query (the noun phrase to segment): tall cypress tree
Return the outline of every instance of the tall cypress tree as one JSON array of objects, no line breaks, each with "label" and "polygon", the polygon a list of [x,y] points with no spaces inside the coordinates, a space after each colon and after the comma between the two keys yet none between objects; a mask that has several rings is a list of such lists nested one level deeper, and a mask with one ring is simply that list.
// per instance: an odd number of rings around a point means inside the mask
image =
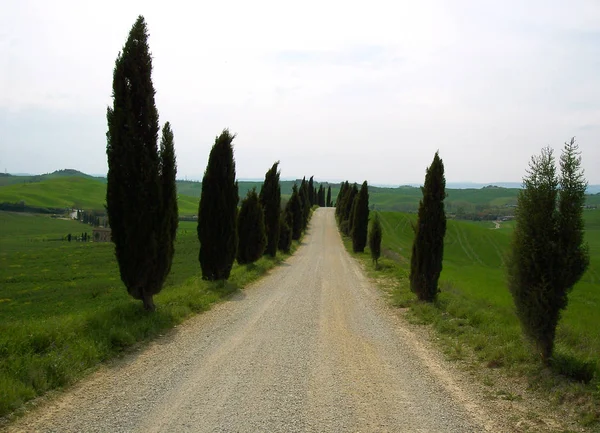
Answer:
[{"label": "tall cypress tree", "polygon": [[299,240],[301,236],[304,225],[303,220],[303,207],[300,198],[297,185],[294,183],[292,190],[292,194],[286,206],[286,211],[291,215],[292,223],[291,230],[292,228],[292,240]]},{"label": "tall cypress tree", "polygon": [[163,267],[162,274],[166,277],[170,271],[174,252],[174,242],[176,238],[178,223],[178,210],[177,197],[176,174],[176,160],[174,150],[174,135],[169,122],[166,122],[162,130],[162,133],[159,152],[159,173],[162,192],[162,205],[160,230],[162,231],[161,247],[159,251],[160,256],[159,265]]},{"label": "tall cypress tree", "polygon": [[308,182],[308,194],[309,202],[311,207],[315,205],[317,202],[315,195],[314,180],[314,176],[311,176]]},{"label": "tall cypress tree", "polygon": [[335,214],[338,221],[341,225],[342,214],[342,210],[344,207],[343,202],[346,196],[346,194],[348,186],[348,182],[346,181],[347,182],[342,182],[340,185],[340,190],[337,197],[336,201],[336,205]]},{"label": "tall cypress tree", "polygon": [[142,301],[145,309],[151,311],[155,309],[153,296],[160,291],[169,272],[173,255],[173,242],[177,225],[177,210],[175,190],[175,177],[176,171],[172,132],[169,124],[165,124],[160,152],[157,147],[159,126],[157,110],[154,97],[155,93],[151,77],[152,61],[148,43],[148,33],[144,18],[139,16],[132,28],[122,51],[117,57],[113,74],[113,106],[107,108],[107,149],[108,165],[106,202],[109,221],[121,278],[130,295]]},{"label": "tall cypress tree", "polygon": [[280,232],[281,195],[280,182],[280,174],[278,167],[279,162],[276,162],[266,174],[264,183],[260,192],[260,202],[264,210],[265,216],[265,224],[267,239],[267,244],[265,253],[275,258],[278,247],[278,243]]},{"label": "tall cypress tree", "polygon": [[309,190],[308,183],[304,177],[300,185],[299,194],[300,201],[302,208],[302,231],[306,230],[309,222],[311,206],[309,195]]},{"label": "tall cypress tree", "polygon": [[200,243],[199,259],[202,271],[203,279],[212,281],[228,279],[236,256],[238,238],[237,237],[237,221],[238,185],[235,179],[236,175],[232,141],[235,137],[226,128],[215,140],[215,144],[211,150],[206,170],[203,177],[201,197],[199,205],[197,230]]},{"label": "tall cypress tree", "polygon": [[589,252],[584,240],[584,225],[582,212],[587,184],[584,178],[577,146],[572,139],[565,147],[560,161],[561,175],[557,178],[552,148],[543,148],[540,156],[533,157],[517,201],[516,223],[508,263],[508,283],[524,333],[535,347],[543,362],[549,363],[553,352],[555,335],[561,311],[567,307],[568,294],[589,265]]},{"label": "tall cypress tree", "polygon": [[267,242],[265,227],[264,211],[254,188],[247,192],[247,196],[242,202],[240,212],[238,218],[238,237],[239,241],[237,253],[237,259],[238,263],[243,264],[252,263],[258,260],[264,252]]},{"label": "tall cypress tree", "polygon": [[438,281],[442,269],[444,238],[446,230],[446,219],[444,207],[444,200],[446,196],[445,187],[445,181],[443,161],[439,157],[437,151],[432,163],[426,172],[425,183],[422,189],[423,197],[419,204],[418,219],[414,228],[415,234],[412,249],[410,277],[411,290],[416,293],[420,300],[432,302],[436,299],[438,291]]},{"label": "tall cypress tree", "polygon": [[328,187],[326,201],[326,207],[330,207],[332,206],[331,197],[331,186],[329,185]]},{"label": "tall cypress tree", "polygon": [[352,235],[353,251],[356,252],[363,252],[366,246],[368,229],[369,209],[369,198],[367,181],[362,184],[360,191],[355,200],[356,202],[353,219],[351,237]]}]

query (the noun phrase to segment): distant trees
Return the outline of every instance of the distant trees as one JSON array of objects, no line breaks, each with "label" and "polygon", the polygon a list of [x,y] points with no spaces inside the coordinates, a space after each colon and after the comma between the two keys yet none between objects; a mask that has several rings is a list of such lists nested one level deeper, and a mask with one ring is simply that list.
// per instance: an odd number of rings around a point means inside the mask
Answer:
[{"label": "distant trees", "polygon": [[330,207],[332,206],[331,197],[331,186],[328,186],[326,201],[326,207]]},{"label": "distant trees", "polygon": [[321,183],[317,192],[317,202],[318,206],[323,207],[325,207],[325,191],[323,186]]},{"label": "distant trees", "polygon": [[280,173],[278,167],[279,162],[275,162],[265,175],[265,180],[260,191],[260,203],[264,210],[264,215],[267,243],[265,253],[275,258],[277,252],[280,233],[281,194],[280,181]]},{"label": "distant trees", "polygon": [[310,206],[311,207],[317,204],[317,198],[315,192],[314,183],[314,179],[313,181],[314,176],[311,176],[308,182],[308,195]]},{"label": "distant trees", "polygon": [[587,183],[583,176],[580,153],[573,138],[564,148],[560,161],[561,176],[557,178],[553,151],[549,147],[542,149],[541,154],[532,158],[518,198],[515,227],[507,266],[508,274],[508,283],[524,333],[533,344],[544,363],[548,364],[553,354],[555,334],[561,311],[567,307],[568,294],[589,266],[589,252],[584,240],[584,223],[582,214]]},{"label": "distant trees", "polygon": [[351,233],[353,248],[353,252],[363,252],[366,246],[368,229],[369,209],[369,199],[368,186],[366,181],[364,181],[358,194],[354,200],[354,206]]},{"label": "distant trees", "polygon": [[422,189],[423,197],[419,205],[417,224],[413,227],[415,234],[412,249],[410,277],[410,287],[420,300],[432,302],[436,299],[438,291],[438,282],[442,269],[444,238],[446,230],[446,217],[444,207],[444,200],[446,196],[445,187],[444,165],[437,151],[432,163],[426,172],[425,182]]},{"label": "distant trees", "polygon": [[199,260],[201,266],[203,279],[212,281],[228,279],[236,256],[238,239],[237,234],[237,219],[238,185],[235,179],[235,165],[232,142],[235,137],[226,128],[216,139],[210,153],[206,170],[203,177],[201,197],[199,205],[197,231],[200,244]]},{"label": "distant trees", "polygon": [[243,264],[252,263],[258,260],[263,254],[267,244],[267,240],[265,228],[265,214],[261,205],[255,189],[253,189],[247,192],[247,197],[242,201],[238,219],[238,236],[239,242],[237,252],[237,260],[239,264]]},{"label": "distant trees", "polygon": [[107,149],[108,167],[106,203],[121,278],[131,296],[143,301],[144,308],[151,311],[155,309],[153,296],[160,291],[169,272],[173,254],[173,243],[177,221],[177,209],[171,199],[171,191],[174,191],[176,171],[172,132],[167,122],[162,132],[169,131],[168,142],[158,150],[157,143],[159,128],[157,111],[154,98],[155,92],[151,77],[152,59],[149,51],[147,27],[143,17],[139,16],[132,28],[122,51],[117,57],[113,74],[113,106],[107,109]]},{"label": "distant trees", "polygon": [[371,257],[375,265],[376,269],[378,268],[378,260],[381,254],[382,229],[378,213],[376,213],[372,221],[371,226],[369,233],[369,240],[368,240]]}]

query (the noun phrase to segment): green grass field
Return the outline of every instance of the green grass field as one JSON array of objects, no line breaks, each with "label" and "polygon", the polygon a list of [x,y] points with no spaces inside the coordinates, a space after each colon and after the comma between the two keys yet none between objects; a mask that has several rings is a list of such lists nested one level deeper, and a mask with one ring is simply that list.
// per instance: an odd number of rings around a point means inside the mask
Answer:
[{"label": "green grass field", "polygon": [[[581,422],[592,424],[600,422],[600,316],[600,210],[585,211],[586,237],[592,255],[589,269],[570,294],[568,308],[563,314],[557,331],[554,373],[548,374],[523,338],[510,293],[506,285],[504,259],[509,246],[514,223],[503,223],[499,229],[494,229],[494,223],[457,221],[449,220],[445,240],[443,269],[440,281],[441,292],[437,304],[418,303],[409,288],[408,277],[413,236],[412,227],[417,215],[393,212],[380,212],[383,232],[381,270],[375,271],[370,263],[368,253],[356,255],[363,260],[374,277],[393,281],[392,302],[399,306],[410,307],[412,313],[408,316],[417,323],[432,324],[442,337],[444,350],[451,359],[463,359],[471,355],[481,364],[491,368],[502,367],[512,374],[524,374],[530,377],[532,385],[542,387],[555,398],[586,396],[581,403]],[[596,375],[588,385],[577,383],[583,373]]]},{"label": "green grass field", "polygon": [[155,313],[146,313],[139,302],[129,296],[120,279],[112,243],[90,243],[60,241],[67,233],[91,232],[90,227],[79,222],[19,213],[0,212],[0,369],[0,418],[19,408],[25,402],[52,389],[71,384],[91,368],[121,352],[139,341],[145,341],[180,322],[194,313],[209,308],[210,304],[254,280],[277,264],[277,260],[263,258],[253,265],[243,266],[234,265],[231,279],[223,286],[205,282],[200,277],[200,267],[197,259],[199,247],[195,223],[180,222],[173,267],[162,292],[155,297],[157,308]]}]

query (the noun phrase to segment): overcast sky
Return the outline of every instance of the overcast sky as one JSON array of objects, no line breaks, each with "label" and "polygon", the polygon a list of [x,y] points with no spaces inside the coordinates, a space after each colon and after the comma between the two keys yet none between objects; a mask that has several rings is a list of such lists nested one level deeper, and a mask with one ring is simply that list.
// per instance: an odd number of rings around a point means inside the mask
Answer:
[{"label": "overcast sky", "polygon": [[95,174],[106,173],[106,107],[111,103],[113,63],[138,15],[145,15],[154,65],[153,79],[161,124],[170,120],[174,131],[179,177],[201,178],[216,134],[226,127],[238,135],[234,142],[238,178],[261,178],[274,161],[281,160],[282,178],[315,175],[316,180],[348,180],[395,185],[421,181],[437,149],[445,163],[447,181],[520,181],[531,156],[548,144],[559,152],[564,142],[575,136],[583,153],[583,163],[589,183],[600,183],[600,0],[409,1],[347,0],[260,1],[234,0],[188,2],[170,1],[58,1],[0,0],[0,169],[10,172],[44,173],[68,167]]}]

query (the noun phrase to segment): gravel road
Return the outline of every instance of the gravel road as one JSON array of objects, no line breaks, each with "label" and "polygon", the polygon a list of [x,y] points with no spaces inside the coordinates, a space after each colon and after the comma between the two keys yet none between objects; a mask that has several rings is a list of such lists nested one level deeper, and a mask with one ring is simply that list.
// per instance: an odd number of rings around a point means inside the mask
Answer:
[{"label": "gravel road", "polygon": [[296,254],[262,280],[187,322],[143,349],[105,367],[8,427],[8,431],[108,432],[478,432],[493,429],[478,404],[470,400],[433,353],[406,328],[363,274],[359,266],[345,251],[335,225],[333,209],[321,208],[316,211],[303,245]]}]

